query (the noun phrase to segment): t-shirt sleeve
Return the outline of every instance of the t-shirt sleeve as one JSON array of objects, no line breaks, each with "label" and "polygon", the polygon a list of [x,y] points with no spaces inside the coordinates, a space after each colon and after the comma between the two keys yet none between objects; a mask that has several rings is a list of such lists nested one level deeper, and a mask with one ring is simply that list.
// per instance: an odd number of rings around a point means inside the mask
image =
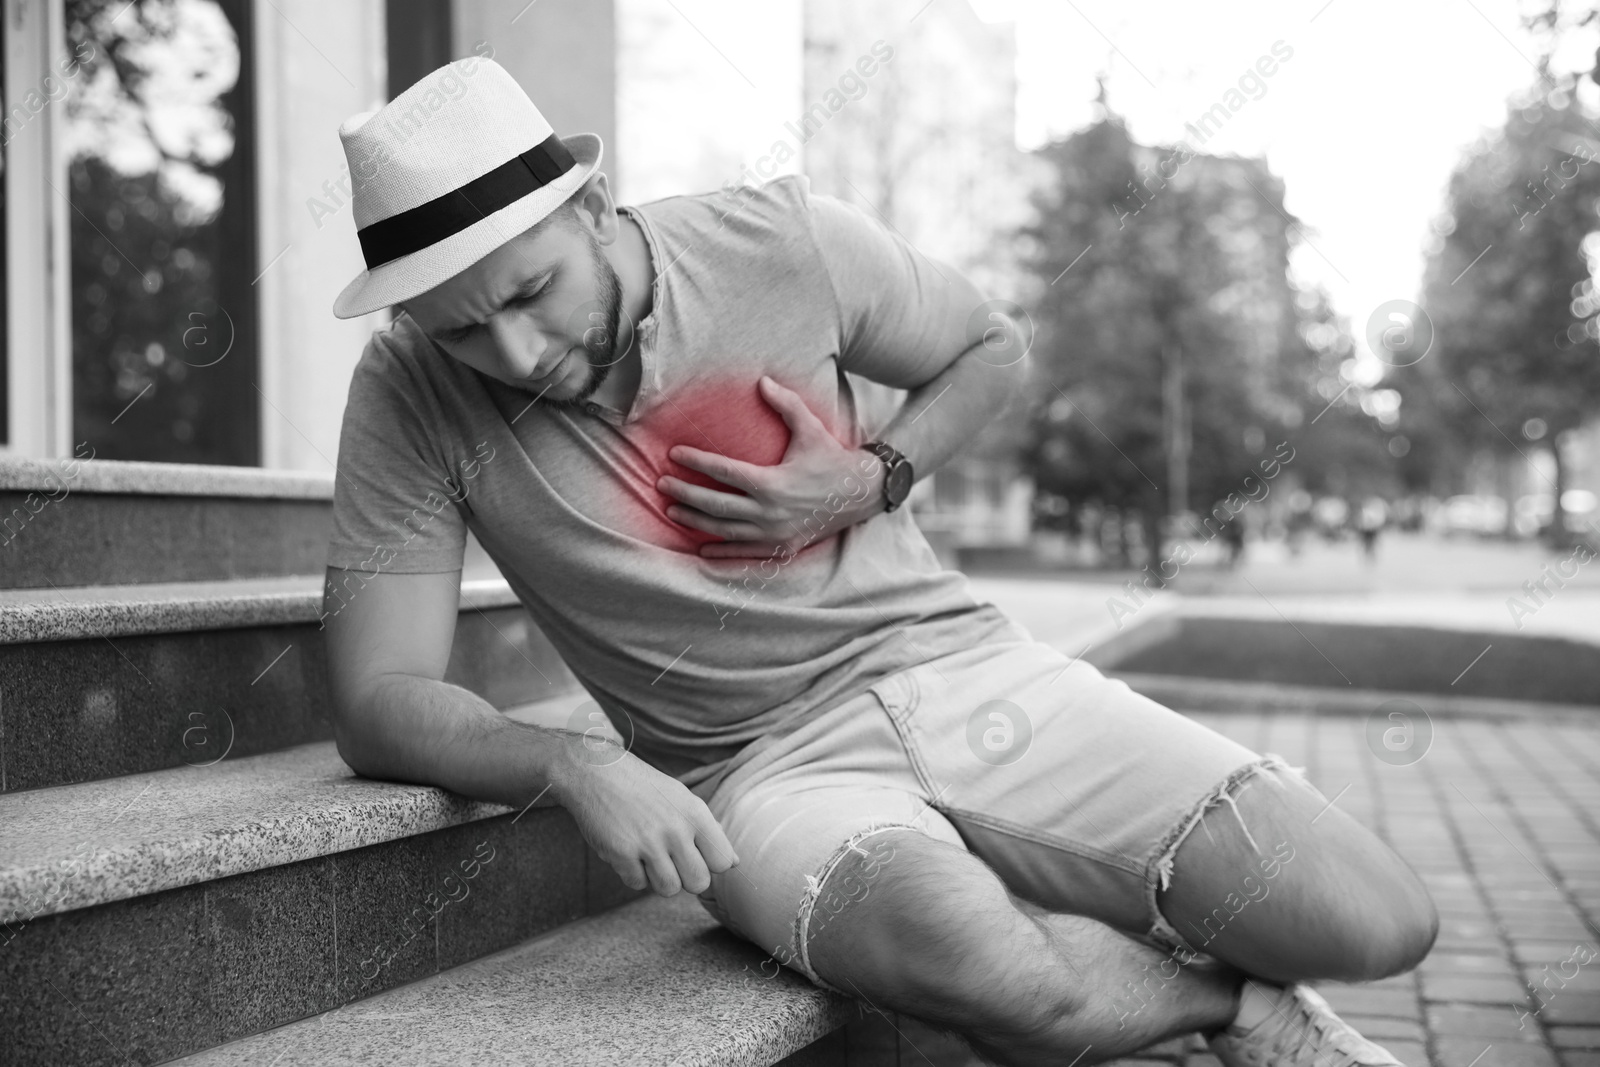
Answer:
[{"label": "t-shirt sleeve", "polygon": [[440,425],[436,402],[430,405],[427,384],[408,363],[375,337],[356,367],[342,423],[328,564],[334,567],[398,573],[434,573],[461,570],[468,527],[448,478],[453,466],[429,426]]},{"label": "t-shirt sleeve", "polygon": [[811,194],[808,201],[813,237],[834,291],[840,315],[840,367],[874,381],[902,388],[916,387],[937,375],[966,345],[959,342],[958,310],[952,306],[955,290],[941,269],[886,225],[857,208],[830,196]]}]

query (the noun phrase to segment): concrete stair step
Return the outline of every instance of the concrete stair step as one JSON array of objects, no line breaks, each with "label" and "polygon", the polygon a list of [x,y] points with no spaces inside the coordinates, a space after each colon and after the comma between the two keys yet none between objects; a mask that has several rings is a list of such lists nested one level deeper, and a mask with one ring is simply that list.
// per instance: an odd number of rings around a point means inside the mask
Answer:
[{"label": "concrete stair step", "polygon": [[0,588],[45,588],[117,583],[211,580],[322,573],[332,521],[333,476],[196,465],[86,460],[42,460],[4,458],[0,468]]},{"label": "concrete stair step", "polygon": [[177,1062],[198,1067],[388,1064],[401,1065],[488,1063],[498,1064],[711,1067],[782,1064],[792,1067],[842,1062],[828,1037],[857,1013],[848,1001],[820,990],[788,970],[778,971],[763,953],[719,927],[692,896],[650,897],[566,926],[515,947],[323,1015],[217,1047]]},{"label": "concrete stair step", "polygon": [[503,807],[467,801],[440,789],[359,778],[344,764],[330,741],[198,768],[180,768],[0,796],[0,822],[7,830],[0,842],[0,922],[11,923],[135,897],[363,847],[502,814]]},{"label": "concrete stair step", "polygon": [[[453,967],[636,897],[587,847],[569,815],[545,798],[523,811],[468,801],[435,788],[360,780],[343,765],[329,742],[197,768],[177,769],[0,796],[0,989],[0,1044],[8,1064],[154,1062],[198,1051]],[[548,723],[565,721],[565,700],[519,709],[515,717]]]},{"label": "concrete stair step", "polygon": [[[258,754],[330,737],[326,659],[321,628],[322,578],[307,576],[0,591],[0,794]],[[446,677],[503,708],[578,690],[576,682],[502,578],[463,581],[459,621]]]}]

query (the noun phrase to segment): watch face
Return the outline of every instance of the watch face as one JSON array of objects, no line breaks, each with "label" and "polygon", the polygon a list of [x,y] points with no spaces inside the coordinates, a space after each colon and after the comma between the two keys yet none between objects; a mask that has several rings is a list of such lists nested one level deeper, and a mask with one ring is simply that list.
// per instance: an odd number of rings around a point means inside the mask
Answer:
[{"label": "watch face", "polygon": [[885,493],[887,501],[892,505],[898,505],[903,502],[909,493],[913,479],[913,473],[909,462],[901,462],[891,467],[887,475],[885,483]]}]

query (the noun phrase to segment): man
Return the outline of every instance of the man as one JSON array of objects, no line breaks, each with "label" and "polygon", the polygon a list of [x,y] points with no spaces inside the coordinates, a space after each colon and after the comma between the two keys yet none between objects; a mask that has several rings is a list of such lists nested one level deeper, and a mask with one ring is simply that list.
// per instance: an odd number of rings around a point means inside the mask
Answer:
[{"label": "man", "polygon": [[[1432,944],[1437,917],[1417,878],[1392,852],[1275,758],[1258,756],[1036,642],[939,565],[902,505],[913,477],[927,474],[1004,408],[1025,381],[1018,330],[950,266],[933,263],[868,216],[786,178],[759,189],[615,207],[592,134],[558,138],[518,86],[491,60],[447,66],[340,131],[357,186],[353,211],[368,268],[337,299],[343,318],[393,305],[402,313],[371,340],[354,375],[341,441],[326,616],[340,752],[355,770],[521,807],[547,788],[629,886],[695,893],[721,922],[820,984],[958,1032],[1003,1064],[1098,1063],[1176,1034],[1201,1030],[1226,1064],[1394,1064],[1298,982],[1373,979],[1415,966]],[[472,529],[592,697],[635,741],[600,758],[571,734],[517,723],[442,678],[452,639],[465,536]],[[870,441],[857,394],[862,379],[909,391],[902,406]]]}]

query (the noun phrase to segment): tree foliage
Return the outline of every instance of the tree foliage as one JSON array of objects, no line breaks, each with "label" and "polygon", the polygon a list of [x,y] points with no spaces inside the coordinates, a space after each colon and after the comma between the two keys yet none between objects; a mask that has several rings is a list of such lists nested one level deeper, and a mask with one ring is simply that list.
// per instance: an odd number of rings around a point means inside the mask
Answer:
[{"label": "tree foliage", "polygon": [[[1509,455],[1527,450],[1529,440],[1556,439],[1600,412],[1600,296],[1593,277],[1600,260],[1600,130],[1574,99],[1570,79],[1565,86],[1532,93],[1509,107],[1503,127],[1470,150],[1450,177],[1444,215],[1435,223],[1443,238],[1427,263],[1423,300],[1436,332],[1435,353],[1400,378],[1416,417],[1451,429],[1464,444]],[[1564,480],[1559,446],[1556,453],[1559,488]],[[1555,531],[1563,530],[1558,492]]]},{"label": "tree foliage", "polygon": [[1136,144],[1114,116],[1040,150],[1055,179],[1036,199],[1039,221],[1028,233],[1038,251],[1032,265],[1044,295],[1036,302],[1041,395],[1027,458],[1039,490],[1077,505],[1091,502],[1141,514],[1148,526],[1167,509],[1163,371],[1176,353],[1181,362],[1190,451],[1187,507],[1202,511],[1233,492],[1277,442],[1312,431],[1324,444],[1321,457],[1296,468],[1316,481],[1345,463],[1385,469],[1389,458],[1354,399],[1341,399],[1315,429],[1307,425],[1340,389],[1315,386],[1335,380],[1350,342],[1320,294],[1299,291],[1288,273],[1295,221],[1283,207],[1284,187],[1261,160],[1200,155],[1185,147],[1157,149]]}]

